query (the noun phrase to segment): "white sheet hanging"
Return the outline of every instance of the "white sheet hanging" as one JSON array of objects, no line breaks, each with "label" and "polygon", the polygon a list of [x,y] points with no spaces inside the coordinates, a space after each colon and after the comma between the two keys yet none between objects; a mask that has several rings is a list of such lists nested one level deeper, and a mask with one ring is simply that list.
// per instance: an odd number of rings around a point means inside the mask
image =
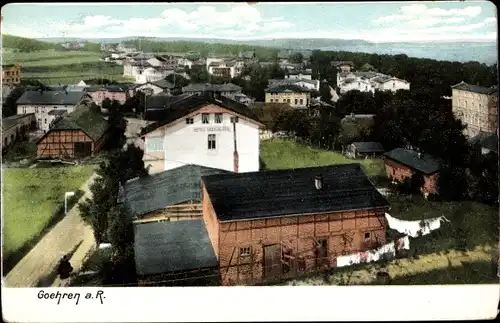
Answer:
[{"label": "white sheet hanging", "polygon": [[422,236],[428,234],[433,231],[439,229],[441,221],[445,221],[449,222],[450,221],[443,216],[435,218],[423,220],[423,228],[421,225],[422,221],[408,221],[400,220],[391,216],[387,213],[384,213],[390,228],[399,232],[415,238],[415,237]]},{"label": "white sheet hanging", "polygon": [[337,267],[341,267],[348,266],[361,263],[360,262],[360,253],[357,253],[353,254],[345,256],[337,257]]}]

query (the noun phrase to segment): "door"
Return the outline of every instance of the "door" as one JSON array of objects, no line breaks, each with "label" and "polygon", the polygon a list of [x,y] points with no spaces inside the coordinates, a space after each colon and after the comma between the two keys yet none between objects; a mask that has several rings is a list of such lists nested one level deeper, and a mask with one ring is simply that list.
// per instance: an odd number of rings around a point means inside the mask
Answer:
[{"label": "door", "polygon": [[78,143],[74,143],[74,152],[75,158],[80,158],[84,157],[91,156],[92,150],[92,143],[90,142],[76,142]]},{"label": "door", "polygon": [[280,279],[282,270],[281,255],[281,244],[276,244],[274,245],[264,246],[264,266],[263,271],[265,279]]}]

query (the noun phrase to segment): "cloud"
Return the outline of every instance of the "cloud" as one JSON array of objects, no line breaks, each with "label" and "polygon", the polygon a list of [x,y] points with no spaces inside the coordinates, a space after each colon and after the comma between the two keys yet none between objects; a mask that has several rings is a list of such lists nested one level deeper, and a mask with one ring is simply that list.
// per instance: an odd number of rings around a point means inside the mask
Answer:
[{"label": "cloud", "polygon": [[497,18],[495,17],[488,17],[490,18],[486,18],[484,21],[485,24],[496,24],[497,22]]},{"label": "cloud", "polygon": [[[461,17],[470,17],[470,18],[478,16],[482,11],[481,7],[474,6],[470,6],[460,9],[449,9],[449,10],[438,8],[430,8],[423,4],[415,4],[413,5],[404,6],[399,9],[399,13],[395,15],[383,16],[376,19],[372,22],[379,25],[400,22],[405,22],[412,23],[412,22],[424,19],[435,19],[432,21],[440,21],[437,23],[454,23],[462,21],[466,19]],[[443,18],[452,16],[454,18]],[[461,18],[461,21],[454,21]]]}]

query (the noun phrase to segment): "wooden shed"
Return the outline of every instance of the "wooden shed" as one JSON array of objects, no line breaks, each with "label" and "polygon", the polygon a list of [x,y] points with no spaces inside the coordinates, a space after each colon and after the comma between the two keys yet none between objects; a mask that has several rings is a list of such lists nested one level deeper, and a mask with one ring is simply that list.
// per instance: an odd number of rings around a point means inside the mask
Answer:
[{"label": "wooden shed", "polygon": [[215,175],[203,177],[203,216],[214,251],[219,263],[222,285],[256,284],[290,278],[313,271],[336,267],[338,257],[377,248],[385,243],[386,235],[385,213],[390,205],[370,182],[358,164],[332,166],[248,173]]},{"label": "wooden shed", "polygon": [[91,156],[100,150],[105,141],[108,126],[107,121],[100,115],[83,106],[79,106],[74,111],[58,121],[37,142],[37,158],[49,158],[72,159],[81,158]]}]

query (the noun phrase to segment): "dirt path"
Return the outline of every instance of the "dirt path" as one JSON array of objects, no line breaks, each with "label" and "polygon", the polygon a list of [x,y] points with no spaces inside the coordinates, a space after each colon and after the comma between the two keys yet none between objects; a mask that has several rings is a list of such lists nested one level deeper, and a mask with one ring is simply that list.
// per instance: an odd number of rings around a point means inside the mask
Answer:
[{"label": "dirt path", "polygon": [[[55,225],[35,246],[9,273],[5,279],[5,287],[26,287],[51,286],[54,279],[53,274],[60,258],[64,254],[72,254],[71,261],[73,267],[77,270],[81,268],[82,262],[86,256],[94,246],[93,232],[90,226],[86,225],[80,217],[76,204],[62,220]],[[84,193],[80,201],[90,196],[89,186],[97,175],[95,173],[82,185],[81,189]]]}]

